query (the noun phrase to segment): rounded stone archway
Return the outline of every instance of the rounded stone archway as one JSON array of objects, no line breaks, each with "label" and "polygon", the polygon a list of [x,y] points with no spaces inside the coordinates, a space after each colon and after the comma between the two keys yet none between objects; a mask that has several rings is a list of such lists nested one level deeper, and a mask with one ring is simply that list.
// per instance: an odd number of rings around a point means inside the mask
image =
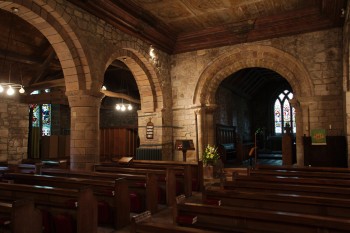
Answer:
[{"label": "rounded stone archway", "polygon": [[[120,60],[129,68],[135,79],[140,92],[141,104],[141,111],[150,113],[155,111],[158,108],[163,108],[162,92],[159,84],[157,72],[153,70],[151,65],[149,65],[147,59],[141,54],[137,54],[136,51],[129,49],[120,49],[112,53],[106,63],[105,70],[115,60]],[[100,82],[103,83],[103,80]]]},{"label": "rounded stone archway", "polygon": [[[129,42],[127,43],[127,47],[125,47],[125,43],[121,42],[114,45],[118,46],[119,44],[122,49],[118,49],[110,53],[103,64],[105,67],[104,72],[114,60],[119,60],[127,66],[131,72],[135,80],[139,90],[141,105],[141,109],[137,111],[138,117],[138,131],[140,142],[140,147],[161,148],[164,155],[168,155],[171,150],[171,147],[167,148],[167,144],[171,145],[171,137],[167,131],[168,129],[162,126],[172,119],[165,117],[171,109],[164,106],[168,103],[164,100],[164,85],[162,82],[161,77],[162,73],[157,70],[148,58],[147,47],[140,49],[140,44]],[[155,126],[154,131],[155,138],[150,139],[146,137],[146,126],[150,119]],[[101,79],[101,86],[103,82]]]},{"label": "rounded stone archway", "polygon": [[[101,97],[96,93],[91,90],[89,85],[92,81],[90,69],[88,65],[89,62],[80,40],[76,33],[77,27],[71,19],[70,14],[65,14],[65,9],[69,6],[54,2],[27,0],[29,1],[0,1],[0,9],[11,12],[12,8],[18,8],[19,12],[16,15],[36,28],[43,34],[50,43],[60,62],[64,77],[66,92],[71,110],[70,147],[70,160],[71,168],[84,170],[92,164],[98,161],[98,150],[92,149],[97,146],[98,125],[94,124],[94,119],[98,119],[97,111]],[[86,122],[82,121],[82,116],[86,119],[91,119]],[[79,125],[78,121],[84,122]]]},{"label": "rounded stone archway", "polygon": [[[214,143],[213,109],[215,109],[215,94],[221,82],[230,75],[241,69],[255,67],[266,68],[274,71],[278,73],[287,80],[293,89],[294,97],[292,105],[296,110],[297,128],[304,129],[306,125],[307,106],[303,103],[303,99],[314,95],[311,79],[308,72],[301,62],[291,55],[281,50],[269,46],[259,45],[239,45],[223,54],[210,63],[210,64],[201,74],[194,93],[193,102],[194,106],[202,109],[202,113],[200,117],[202,129],[199,129],[199,138],[201,139],[198,143],[199,153],[203,150],[203,146],[207,143]],[[301,138],[303,130],[297,130],[297,158],[298,164],[303,163],[303,154]]]},{"label": "rounded stone archway", "polygon": [[[69,21],[69,16],[63,14],[63,9],[59,10],[60,6],[56,5],[52,6],[44,1],[21,1],[17,3],[19,1],[0,1],[0,9],[11,12],[13,7],[19,8],[19,11],[16,15],[36,28],[45,36],[52,46],[56,54],[60,61],[65,80],[66,88],[67,93],[86,89],[86,83],[89,78],[90,80],[90,72],[88,67],[83,65],[87,63],[86,57],[83,51],[78,49],[81,45],[76,34],[73,31],[70,25],[66,22]],[[62,11],[61,15],[57,14]]]}]

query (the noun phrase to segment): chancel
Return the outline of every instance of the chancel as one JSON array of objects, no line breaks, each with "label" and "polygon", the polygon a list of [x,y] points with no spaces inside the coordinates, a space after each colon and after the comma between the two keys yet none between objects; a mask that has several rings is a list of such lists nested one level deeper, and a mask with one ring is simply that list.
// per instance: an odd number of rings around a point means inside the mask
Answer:
[{"label": "chancel", "polygon": [[124,1],[30,0],[22,1],[8,0],[0,2],[0,172],[0,232],[66,233],[127,232],[224,232],[236,229],[241,232],[348,232],[350,211],[347,200],[349,193],[350,96],[349,53],[349,0],[238,0],[234,1],[162,0],[155,1],[133,0]]}]

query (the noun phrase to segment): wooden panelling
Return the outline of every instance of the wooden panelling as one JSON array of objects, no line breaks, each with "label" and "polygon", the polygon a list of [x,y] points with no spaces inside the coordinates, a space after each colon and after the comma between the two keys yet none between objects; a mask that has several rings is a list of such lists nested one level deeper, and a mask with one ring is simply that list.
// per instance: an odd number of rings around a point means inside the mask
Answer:
[{"label": "wooden panelling", "polygon": [[101,161],[111,160],[113,158],[120,158],[126,156],[135,156],[137,144],[137,129],[131,128],[104,128],[100,130],[100,151]]}]

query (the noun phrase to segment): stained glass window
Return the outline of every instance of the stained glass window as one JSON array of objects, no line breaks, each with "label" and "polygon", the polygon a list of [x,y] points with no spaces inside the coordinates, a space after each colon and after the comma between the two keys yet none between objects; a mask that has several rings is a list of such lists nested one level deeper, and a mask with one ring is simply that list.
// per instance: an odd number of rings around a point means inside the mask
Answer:
[{"label": "stained glass window", "polygon": [[285,131],[284,130],[287,124],[291,127],[293,133],[296,133],[295,116],[295,111],[294,107],[291,106],[289,102],[293,97],[293,93],[287,90],[285,90],[281,93],[280,93],[275,101],[274,106],[274,122],[275,132],[276,134],[280,134]]},{"label": "stained glass window", "polygon": [[33,113],[32,114],[32,127],[40,127],[40,105],[34,104],[33,104],[29,107],[31,108]]},{"label": "stained glass window", "polygon": [[[29,106],[32,112],[32,117],[31,121],[32,127],[35,127],[40,128],[41,126],[41,135],[44,136],[50,136],[51,134],[51,104],[41,104],[43,105],[36,104],[32,104]],[[40,94],[40,91],[33,91],[30,95]],[[45,91],[46,93],[50,91],[51,90],[47,89]]]},{"label": "stained glass window", "polygon": [[275,124],[275,132],[278,133],[282,133],[282,125],[281,127],[282,122],[281,119],[282,121],[281,112],[282,112],[281,109],[281,104],[277,99],[275,102],[274,108]]},{"label": "stained glass window", "polygon": [[51,105],[49,104],[43,104],[42,107],[42,136],[50,136],[51,134]]}]

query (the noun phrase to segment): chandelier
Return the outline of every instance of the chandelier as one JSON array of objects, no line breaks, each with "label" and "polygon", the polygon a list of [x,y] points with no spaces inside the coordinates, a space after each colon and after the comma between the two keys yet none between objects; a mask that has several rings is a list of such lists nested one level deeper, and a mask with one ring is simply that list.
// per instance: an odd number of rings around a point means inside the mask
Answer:
[{"label": "chandelier", "polygon": [[116,104],[116,110],[120,111],[124,111],[129,110],[130,112],[133,108],[131,104],[128,104],[127,108],[126,105],[123,103],[119,104]]},{"label": "chandelier", "polygon": [[[14,95],[16,91],[14,90],[18,90],[19,93],[23,94],[25,91],[22,84],[19,84],[11,82],[11,72],[12,64],[10,64],[8,79],[8,82],[0,82],[0,93],[6,92],[7,95],[10,96]],[[3,70],[5,70],[4,66],[5,66],[7,58],[9,47],[9,43],[12,36],[12,32],[13,26],[12,28],[13,19],[13,15],[11,15],[9,30],[8,38],[7,39],[6,52],[4,58],[4,60],[2,66]],[[19,10],[18,8],[14,7],[12,8],[11,9],[13,14],[17,14]],[[20,68],[21,82],[23,82],[22,77],[22,73]]]}]

